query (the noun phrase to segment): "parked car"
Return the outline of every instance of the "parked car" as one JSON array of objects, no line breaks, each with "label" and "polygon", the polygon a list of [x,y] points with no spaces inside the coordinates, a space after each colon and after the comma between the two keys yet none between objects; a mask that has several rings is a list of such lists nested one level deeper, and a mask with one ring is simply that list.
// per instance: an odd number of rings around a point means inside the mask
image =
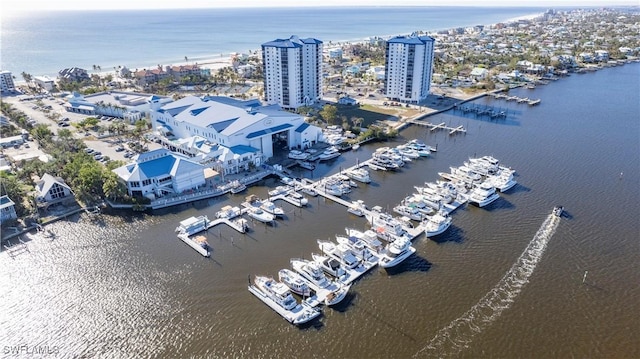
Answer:
[{"label": "parked car", "polygon": [[85,147],[85,152],[89,154],[92,154],[94,151],[94,149],[87,147],[86,149]]},{"label": "parked car", "polygon": [[122,146],[119,146],[115,148],[116,153],[117,152],[121,152],[125,150],[126,149]]},{"label": "parked car", "polygon": [[103,159],[103,156],[100,154],[96,154],[95,156],[94,154],[94,159],[99,161]]}]

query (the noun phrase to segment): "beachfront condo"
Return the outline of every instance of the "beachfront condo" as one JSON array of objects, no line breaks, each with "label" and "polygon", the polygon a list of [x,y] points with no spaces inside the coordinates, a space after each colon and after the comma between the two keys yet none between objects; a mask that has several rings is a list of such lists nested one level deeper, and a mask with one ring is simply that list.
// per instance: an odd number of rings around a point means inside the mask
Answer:
[{"label": "beachfront condo", "polygon": [[429,93],[433,67],[434,51],[434,39],[427,36],[400,36],[389,39],[386,44],[385,75],[385,95],[388,99],[404,102],[417,103],[427,97]]},{"label": "beachfront condo", "polygon": [[262,51],[264,71],[264,94],[266,103],[270,105],[277,104],[286,109],[295,109],[301,106],[310,105],[322,98],[322,63],[323,45],[322,41],[311,38],[301,39],[296,36],[292,36],[288,39],[278,39],[262,44]]}]

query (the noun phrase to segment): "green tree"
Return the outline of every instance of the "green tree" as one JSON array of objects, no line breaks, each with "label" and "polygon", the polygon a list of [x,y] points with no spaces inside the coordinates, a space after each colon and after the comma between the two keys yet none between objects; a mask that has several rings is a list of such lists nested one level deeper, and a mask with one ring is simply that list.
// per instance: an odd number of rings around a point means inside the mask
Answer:
[{"label": "green tree", "polygon": [[118,178],[116,174],[108,170],[105,170],[103,178],[104,180],[102,187],[103,192],[106,197],[114,200],[123,197],[126,193],[126,187],[122,183],[118,181]]},{"label": "green tree", "polygon": [[324,105],[322,109],[319,113],[320,115],[326,122],[333,125],[337,117],[338,110],[336,106],[332,105]]}]

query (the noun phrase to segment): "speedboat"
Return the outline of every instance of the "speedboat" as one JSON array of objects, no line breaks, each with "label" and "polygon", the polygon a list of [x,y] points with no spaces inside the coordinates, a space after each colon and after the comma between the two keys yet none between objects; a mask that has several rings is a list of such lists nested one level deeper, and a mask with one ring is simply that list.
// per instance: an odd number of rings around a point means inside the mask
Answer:
[{"label": "speedboat", "polygon": [[360,261],[355,254],[352,249],[348,246],[344,244],[335,244],[335,242],[318,240],[317,242],[322,253],[341,262],[347,269],[352,269],[357,267],[360,265]]},{"label": "speedboat", "polygon": [[300,325],[308,322],[319,316],[321,312],[305,302],[301,304],[297,302],[286,285],[282,282],[278,282],[271,278],[263,276],[256,276],[254,279],[254,284],[248,286],[248,290],[257,297],[279,314],[286,320],[293,324]]},{"label": "speedboat", "polygon": [[284,210],[280,207],[276,206],[272,201],[267,200],[263,200],[260,205],[260,208],[266,212],[271,214],[276,217],[280,217],[284,216]]},{"label": "speedboat", "polygon": [[247,189],[246,185],[238,181],[234,181],[232,184],[232,188],[231,186],[230,191],[233,194],[237,194],[242,192],[246,190]]},{"label": "speedboat", "polygon": [[399,264],[415,252],[417,250],[411,246],[411,242],[404,238],[399,238],[394,241],[388,244],[385,249],[382,253],[379,261],[379,265],[383,268],[390,268],[395,266]]},{"label": "speedboat", "polygon": [[477,204],[479,207],[483,207],[493,202],[499,198],[499,196],[494,188],[491,184],[487,182],[483,182],[475,187],[471,192],[469,196],[469,202]]},{"label": "speedboat", "polygon": [[563,206],[555,206],[553,212],[553,214],[557,217],[562,217],[564,210]]},{"label": "speedboat", "polygon": [[362,167],[359,168],[351,169],[344,172],[346,176],[347,176],[352,179],[363,183],[370,183],[371,181],[369,171]]},{"label": "speedboat", "polygon": [[248,207],[247,214],[252,218],[261,222],[266,223],[270,223],[274,221],[275,217],[275,216],[265,211],[258,207]]},{"label": "speedboat", "polygon": [[288,154],[288,158],[298,160],[305,160],[310,157],[310,154],[309,153],[297,150],[293,149],[295,150],[291,150]]},{"label": "speedboat", "polygon": [[312,253],[312,257],[314,262],[318,263],[324,272],[330,275],[339,280],[345,277],[347,274],[342,265],[338,260],[325,256],[314,253]]},{"label": "speedboat", "polygon": [[282,269],[278,272],[279,280],[287,286],[293,292],[297,294],[308,298],[311,294],[311,290],[303,278],[297,273],[288,269]]},{"label": "speedboat", "polygon": [[440,234],[447,230],[451,226],[452,218],[447,214],[439,212],[431,216],[426,216],[425,220],[422,223],[424,228],[425,236],[430,237],[435,236]]},{"label": "speedboat", "polygon": [[322,161],[326,161],[340,156],[340,152],[339,151],[335,146],[332,146],[326,149],[319,155],[318,160]]}]

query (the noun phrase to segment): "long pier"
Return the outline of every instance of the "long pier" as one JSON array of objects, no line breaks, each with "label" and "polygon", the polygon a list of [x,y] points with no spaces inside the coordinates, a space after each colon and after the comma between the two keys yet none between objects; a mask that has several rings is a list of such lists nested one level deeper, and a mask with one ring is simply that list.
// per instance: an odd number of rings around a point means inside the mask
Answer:
[{"label": "long pier", "polygon": [[542,101],[539,99],[531,99],[527,97],[510,96],[506,94],[502,93],[491,93],[488,95],[496,99],[504,99],[508,101],[514,101],[518,103],[527,103],[532,106],[538,104]]},{"label": "long pier", "polygon": [[444,122],[436,124],[415,119],[410,119],[406,121],[413,124],[425,126],[430,128],[430,131],[441,130],[448,130],[450,135],[458,133],[465,133],[466,135],[467,130],[462,126],[453,127],[449,126]]}]

